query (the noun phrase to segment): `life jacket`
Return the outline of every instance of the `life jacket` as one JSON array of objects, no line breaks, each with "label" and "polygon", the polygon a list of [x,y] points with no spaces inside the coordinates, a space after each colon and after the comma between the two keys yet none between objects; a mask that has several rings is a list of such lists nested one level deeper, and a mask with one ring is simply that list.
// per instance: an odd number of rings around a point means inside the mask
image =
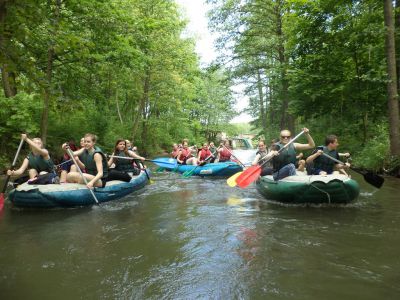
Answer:
[{"label": "life jacket", "polygon": [[80,159],[85,166],[86,173],[96,176],[97,172],[96,164],[94,160],[94,156],[97,152],[98,153],[102,156],[103,174],[103,175],[102,179],[107,178],[108,174],[108,166],[106,158],[104,154],[101,149],[95,146],[95,151],[91,153],[90,154],[86,148],[82,154],[81,156],[80,154]]},{"label": "life jacket", "polygon": [[[132,160],[120,158],[114,158],[115,167],[115,171],[116,170],[124,172],[133,172],[135,168]],[[115,156],[128,157],[125,153],[124,151],[119,151],[114,153]]]},{"label": "life jacket", "polygon": [[[334,165],[337,163],[323,155],[320,155],[313,161],[315,170],[321,170],[326,172],[329,174],[333,173]],[[332,157],[332,158],[339,159],[338,151],[334,150],[329,150],[328,147],[324,146],[317,147],[323,150],[324,153]],[[319,150],[316,150],[312,153],[314,153]]]},{"label": "life jacket", "polygon": [[205,149],[201,149],[200,152],[200,160],[204,161],[206,158],[210,158],[212,154],[210,150],[209,149],[203,150]]},{"label": "life jacket", "polygon": [[220,153],[219,151],[219,162],[222,162],[229,161],[231,157],[231,152],[230,154],[229,150],[224,147]]},{"label": "life jacket", "polygon": [[[294,146],[292,142],[288,147],[281,151],[279,155],[274,157],[273,160],[273,168],[274,172],[280,171],[279,170],[283,167],[291,163],[294,164],[296,163],[296,151]],[[284,147],[285,145],[279,142],[275,144],[274,145],[276,150],[278,151]]]},{"label": "life jacket", "polygon": [[264,150],[265,151],[258,151],[257,150],[256,155],[260,155],[260,159],[258,161],[258,165],[262,166],[263,168],[267,167],[271,167],[271,161],[270,159],[268,163],[265,163],[267,160],[268,159],[264,157],[268,154],[268,151]]},{"label": "life jacket", "polygon": [[179,156],[179,160],[183,161],[184,162],[192,156],[191,152],[189,148],[183,148],[180,150],[181,152]]},{"label": "life jacket", "polygon": [[54,172],[55,168],[55,166],[51,158],[47,160],[46,160],[40,155],[35,155],[31,152],[32,153],[29,153],[27,158],[29,162],[28,167],[30,169],[34,169],[39,173],[43,171],[48,172]]}]

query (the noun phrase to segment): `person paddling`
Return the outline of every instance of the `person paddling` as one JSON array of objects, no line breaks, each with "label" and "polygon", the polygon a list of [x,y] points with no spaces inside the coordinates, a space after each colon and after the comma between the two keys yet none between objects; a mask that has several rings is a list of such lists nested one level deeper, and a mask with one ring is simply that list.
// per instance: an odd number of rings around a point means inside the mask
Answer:
[{"label": "person paddling", "polygon": [[120,180],[129,182],[131,179],[131,175],[138,175],[140,172],[140,167],[133,162],[134,161],[126,158],[131,158],[143,161],[145,161],[145,158],[128,149],[126,140],[120,139],[116,141],[114,150],[111,157],[108,161],[108,166],[111,167],[114,163],[115,167],[110,169],[109,180]]},{"label": "person paddling", "polygon": [[313,164],[313,166],[309,167],[310,175],[323,175],[332,174],[336,171],[333,170],[336,169],[348,176],[348,175],[344,170],[350,167],[350,163],[339,164],[332,160],[322,154],[324,153],[329,156],[339,161],[339,153],[337,152],[337,148],[339,145],[338,139],[336,135],[328,135],[325,139],[325,146],[320,146],[315,149],[311,155],[307,158],[306,163],[309,165]]},{"label": "person paddling", "polygon": [[[67,176],[67,182],[77,183],[84,184],[84,179],[81,177],[84,176],[88,182],[87,185],[88,188],[99,187],[103,187],[106,185],[108,174],[108,167],[106,158],[104,154],[101,149],[95,146],[97,139],[96,135],[89,133],[84,136],[84,148],[73,152],[73,156],[79,156],[82,163],[81,169],[85,169],[87,173],[82,173],[82,175],[78,172],[71,171]],[[63,149],[66,150],[68,145],[63,143]]]},{"label": "person paddling", "polygon": [[207,143],[204,143],[201,149],[198,153],[198,163],[200,166],[206,164],[210,159],[214,157],[214,155],[210,150]]},{"label": "person paddling", "polygon": [[43,148],[43,144],[41,138],[34,138],[32,139],[28,138],[27,134],[21,134],[21,138],[27,143],[29,144],[31,151],[25,159],[19,169],[15,170],[7,170],[7,175],[11,176],[20,177],[28,168],[29,181],[33,183],[33,182],[39,175],[47,173],[52,173],[55,180],[55,166],[47,150]]},{"label": "person paddling", "polygon": [[227,162],[231,160],[231,150],[229,140],[224,140],[221,144],[217,151],[218,151],[218,162]]},{"label": "person paddling", "polygon": [[[309,133],[309,129],[303,127],[303,131],[307,139],[308,144],[303,144],[292,142],[288,147],[284,148],[286,144],[290,143],[291,136],[291,132],[288,130],[282,130],[280,133],[280,141],[274,144],[274,149],[268,154],[269,158],[274,157],[272,158],[273,168],[273,177],[275,181],[282,179],[288,176],[296,175],[296,150],[301,151],[311,149],[316,146],[315,145],[314,141]],[[280,149],[283,149],[280,153]]]},{"label": "person paddling", "polygon": [[181,148],[177,157],[177,163],[185,165],[185,164],[190,165],[197,165],[197,161],[196,157],[193,157],[191,151],[191,150],[188,146],[188,140],[186,139],[184,139],[182,143],[182,148]]},{"label": "person paddling", "polygon": [[273,173],[272,164],[271,162],[265,162],[272,156],[267,156],[269,152],[266,146],[265,141],[261,140],[258,143],[258,150],[254,159],[252,163],[253,166],[258,165],[262,166],[262,170],[260,176],[270,175]]}]

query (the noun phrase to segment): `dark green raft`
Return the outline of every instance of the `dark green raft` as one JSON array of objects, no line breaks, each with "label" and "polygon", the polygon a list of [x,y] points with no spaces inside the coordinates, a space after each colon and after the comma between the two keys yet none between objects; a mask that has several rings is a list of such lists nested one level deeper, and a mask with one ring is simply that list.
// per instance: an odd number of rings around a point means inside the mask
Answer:
[{"label": "dark green raft", "polygon": [[267,176],[261,177],[257,180],[256,185],[257,190],[267,199],[285,203],[303,204],[307,203],[314,204],[320,204],[324,203],[333,204],[344,204],[349,203],[358,197],[359,193],[359,185],[355,180],[351,179],[344,175],[328,175],[327,176],[315,175],[311,176],[307,175],[302,175],[290,176],[278,181],[274,181],[272,176]]}]

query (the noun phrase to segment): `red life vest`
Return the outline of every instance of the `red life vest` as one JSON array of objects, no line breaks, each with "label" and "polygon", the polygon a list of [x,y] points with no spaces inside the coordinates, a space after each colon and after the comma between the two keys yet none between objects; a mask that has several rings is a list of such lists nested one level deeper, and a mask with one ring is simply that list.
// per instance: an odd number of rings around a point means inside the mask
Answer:
[{"label": "red life vest", "polygon": [[181,152],[179,156],[179,160],[184,162],[189,158],[192,156],[191,152],[189,148],[183,148],[180,150]]},{"label": "red life vest", "polygon": [[204,150],[206,149],[201,149],[200,152],[200,160],[203,161],[207,158],[209,158],[211,155],[211,151],[208,149]]},{"label": "red life vest", "polygon": [[224,147],[220,153],[219,151],[220,158],[219,156],[219,161],[222,162],[230,160],[231,155],[232,154],[228,151],[229,150]]}]

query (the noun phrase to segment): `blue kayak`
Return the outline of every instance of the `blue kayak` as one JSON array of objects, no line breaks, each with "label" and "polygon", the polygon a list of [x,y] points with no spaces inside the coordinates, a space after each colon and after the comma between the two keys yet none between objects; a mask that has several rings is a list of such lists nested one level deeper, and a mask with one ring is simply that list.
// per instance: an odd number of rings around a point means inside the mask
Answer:
[{"label": "blue kayak", "polygon": [[[92,195],[85,185],[73,183],[38,185],[32,185],[25,183],[20,185],[9,193],[8,198],[16,207],[29,207],[42,208],[67,207],[86,206],[96,204]],[[148,180],[147,174],[143,171],[138,176],[134,176],[130,182],[124,182],[115,180],[108,182],[104,188],[95,188],[94,193],[100,204],[101,203],[113,200],[119,199],[133,192],[141,189],[147,184]]]},{"label": "blue kayak", "polygon": [[208,163],[202,166],[185,165],[181,165],[177,163],[176,159],[164,157],[159,157],[152,160],[155,164],[167,170],[181,173],[190,172],[191,175],[203,176],[212,177],[210,176],[221,177],[229,177],[238,172],[243,171],[242,166],[234,162],[226,162],[212,163]]}]

